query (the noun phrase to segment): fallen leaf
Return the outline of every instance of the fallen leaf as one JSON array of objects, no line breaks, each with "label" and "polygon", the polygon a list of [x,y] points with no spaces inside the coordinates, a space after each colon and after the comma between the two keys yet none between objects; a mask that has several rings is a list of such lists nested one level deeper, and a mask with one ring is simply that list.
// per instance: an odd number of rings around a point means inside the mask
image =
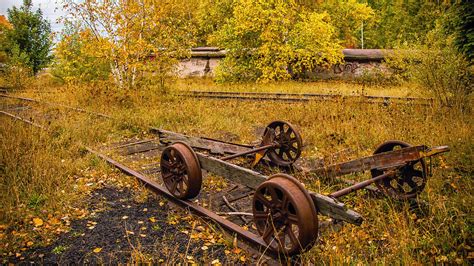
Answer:
[{"label": "fallen leaf", "polygon": [[95,253],[97,253],[101,252],[102,248],[96,248],[92,251]]},{"label": "fallen leaf", "polygon": [[33,223],[35,227],[39,227],[43,225],[43,220],[39,218],[33,218]]},{"label": "fallen leaf", "polygon": [[212,261],[211,264],[214,264],[212,265],[216,264],[220,264],[220,263],[219,259],[216,259]]},{"label": "fallen leaf", "polygon": [[203,250],[207,250],[209,248],[206,246],[202,246],[201,249]]},{"label": "fallen leaf", "polygon": [[25,244],[29,247],[32,246],[34,243],[31,241],[29,241]]},{"label": "fallen leaf", "polygon": [[150,217],[149,220],[149,221],[153,223],[157,221],[156,220],[154,217]]},{"label": "fallen leaf", "polygon": [[122,219],[124,220],[130,218],[127,216],[123,216]]}]

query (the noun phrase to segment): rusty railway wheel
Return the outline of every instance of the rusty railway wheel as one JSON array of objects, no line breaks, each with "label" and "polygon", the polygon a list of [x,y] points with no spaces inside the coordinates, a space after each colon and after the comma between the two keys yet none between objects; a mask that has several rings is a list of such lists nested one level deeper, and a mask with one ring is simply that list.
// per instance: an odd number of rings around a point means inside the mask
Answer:
[{"label": "rusty railway wheel", "polygon": [[162,152],[160,165],[163,182],[171,194],[180,199],[189,199],[197,196],[201,190],[202,180],[202,174],[200,164],[197,156],[190,146],[189,146],[183,142],[176,142],[169,146]]},{"label": "rusty railway wheel", "polygon": [[[415,197],[423,191],[427,181],[427,167],[424,159],[420,159],[399,168],[397,173],[394,177],[381,180],[376,183],[377,187],[385,193],[394,198],[403,200]],[[405,142],[396,140],[392,140],[383,143],[376,148],[374,154],[382,153],[413,146]],[[387,170],[372,169],[371,172],[372,178],[385,173]]]},{"label": "rusty railway wheel", "polygon": [[272,137],[273,141],[279,144],[279,146],[271,149],[266,153],[272,162],[280,166],[288,166],[292,164],[299,158],[301,154],[302,144],[302,139],[298,131],[290,123],[282,121],[272,121],[267,127],[265,131],[264,136],[266,134],[268,129],[273,129],[274,132]]},{"label": "rusty railway wheel", "polygon": [[318,234],[318,221],[316,209],[312,200],[309,194],[299,182],[295,178],[285,174],[275,174],[257,188],[253,200],[253,209],[254,221],[258,232],[271,249],[277,252],[289,255],[293,255],[309,249],[313,246]]}]

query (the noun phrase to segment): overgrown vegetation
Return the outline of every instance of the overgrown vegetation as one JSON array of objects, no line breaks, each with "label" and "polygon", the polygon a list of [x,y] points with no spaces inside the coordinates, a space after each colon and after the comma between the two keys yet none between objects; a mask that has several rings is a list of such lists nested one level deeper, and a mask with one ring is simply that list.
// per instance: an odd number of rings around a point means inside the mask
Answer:
[{"label": "overgrown vegetation", "polygon": [[[389,106],[357,103],[349,100],[337,102],[284,103],[274,102],[246,102],[177,98],[172,96],[162,97],[151,91],[140,91],[133,93],[134,104],[125,106],[112,100],[105,94],[97,94],[92,102],[87,100],[88,88],[76,86],[67,90],[60,89],[61,93],[49,94],[23,94],[26,96],[65,103],[107,113],[121,120],[116,123],[102,125],[95,120],[85,123],[89,118],[73,116],[60,119],[57,123],[61,138],[74,146],[80,143],[104,143],[116,136],[140,134],[150,125],[193,135],[225,139],[229,136],[235,136],[234,142],[250,143],[259,137],[255,132],[257,127],[277,119],[287,120],[298,126],[306,144],[303,157],[322,157],[347,148],[354,150],[350,158],[371,154],[375,146],[388,139],[400,139],[414,144],[439,145],[449,145],[452,150],[444,156],[439,157],[433,161],[434,176],[429,179],[427,188],[421,195],[421,199],[429,203],[429,207],[420,212],[413,213],[407,205],[385,198],[373,198],[362,192],[344,199],[349,207],[354,208],[364,216],[365,221],[362,227],[347,225],[335,232],[323,230],[317,246],[303,257],[308,261],[331,263],[355,262],[366,263],[400,261],[407,263],[465,262],[471,249],[468,245],[471,222],[466,217],[471,213],[473,162],[474,144],[471,139],[473,124],[469,114],[461,114],[453,109],[414,105],[393,104]],[[308,176],[298,176],[310,189],[328,194],[338,188],[338,184]],[[328,83],[324,88],[330,86],[339,92],[351,93],[354,88],[350,84],[338,83]],[[300,91],[303,84],[297,82],[284,84],[287,91]],[[273,91],[275,84],[263,85],[252,85],[256,91]],[[189,88],[204,87],[209,85],[198,80],[187,80]],[[42,199],[26,197],[20,202],[26,205],[34,205]],[[76,153],[58,154],[69,163],[76,159]],[[93,180],[102,180],[100,172],[107,168],[92,166],[92,170],[99,171]],[[410,88],[395,88],[382,93],[386,95],[390,92],[397,94]],[[373,92],[384,88],[370,87],[366,90]],[[55,194],[46,195],[47,201],[55,199]],[[349,177],[358,180],[367,176],[355,175]],[[313,84],[311,90],[325,92]],[[16,128],[5,128],[6,136]],[[19,139],[27,136],[17,133]],[[14,127],[24,127],[15,122]],[[7,144],[13,148],[16,144]]]},{"label": "overgrown vegetation", "polygon": [[[405,264],[472,263],[472,218],[474,155],[472,108],[473,69],[472,62],[472,4],[467,2],[379,1],[258,1],[254,0],[152,1],[67,1],[63,5],[72,15],[55,48],[52,75],[33,76],[49,61],[49,28],[40,11],[31,12],[31,1],[25,1],[23,7],[11,9],[8,21],[0,20],[0,61],[2,65],[2,86],[27,89],[15,92],[21,95],[80,107],[109,114],[120,119],[116,121],[101,120],[49,106],[40,109],[54,119],[46,134],[5,117],[0,118],[0,173],[2,177],[0,191],[0,252],[5,257],[34,246],[48,244],[53,238],[52,231],[64,232],[69,224],[62,217],[84,217],[86,213],[80,200],[96,185],[114,173],[98,160],[84,154],[83,145],[107,144],[125,136],[142,135],[149,125],[198,136],[205,136],[246,143],[255,141],[257,129],[273,120],[286,120],[299,127],[306,145],[302,157],[323,157],[347,148],[353,150],[352,158],[371,154],[376,145],[389,139],[400,139],[414,144],[449,145],[452,151],[433,160],[434,175],[419,198],[429,204],[415,213],[408,205],[385,198],[373,198],[362,191],[343,199],[348,206],[361,213],[366,220],[361,227],[345,225],[338,231],[323,231],[317,245],[302,257],[305,263],[341,264],[345,263],[380,264],[399,262]],[[295,82],[288,79],[317,66],[328,66],[340,62],[342,47],[362,47],[362,31],[365,48],[397,48],[386,62],[392,66],[397,83],[386,85],[385,72],[379,75],[380,81],[363,81],[359,84],[339,82]],[[440,104],[429,106],[394,104],[387,105],[365,104],[350,100],[298,103],[221,101],[176,97],[173,93],[191,89],[268,92],[328,93],[360,95],[435,97]],[[171,82],[177,61],[189,55],[189,47],[196,45],[218,45],[228,50],[228,56],[220,66],[216,78],[221,84],[208,79],[185,79]],[[339,188],[339,184],[311,176],[297,176],[312,190],[327,194]],[[138,250],[130,261],[154,261]],[[25,30],[26,21],[32,21],[34,31]],[[352,175],[352,179],[361,179],[362,175]]]}]

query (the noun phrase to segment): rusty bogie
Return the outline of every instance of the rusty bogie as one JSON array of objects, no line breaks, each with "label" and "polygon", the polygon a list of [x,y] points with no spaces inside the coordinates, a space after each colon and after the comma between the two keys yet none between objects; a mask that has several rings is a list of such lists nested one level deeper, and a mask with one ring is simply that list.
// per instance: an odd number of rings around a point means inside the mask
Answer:
[{"label": "rusty bogie", "polygon": [[202,173],[198,157],[190,146],[183,142],[176,142],[163,150],[161,157],[160,165],[163,182],[171,194],[180,199],[188,199],[196,197],[200,192],[202,184]]}]

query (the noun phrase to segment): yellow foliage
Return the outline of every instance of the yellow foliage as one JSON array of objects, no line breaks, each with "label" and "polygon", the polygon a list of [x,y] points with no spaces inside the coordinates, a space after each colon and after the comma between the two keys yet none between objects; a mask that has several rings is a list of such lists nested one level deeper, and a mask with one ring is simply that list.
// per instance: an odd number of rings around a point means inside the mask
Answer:
[{"label": "yellow foliage", "polygon": [[172,71],[177,59],[189,55],[189,48],[193,43],[192,38],[194,30],[193,25],[189,19],[194,3],[175,0],[169,1],[127,1],[123,0],[117,1],[107,1],[92,0],[77,4],[72,0],[66,6],[74,20],[78,20],[82,22],[92,35],[85,45],[85,49],[90,52],[93,57],[102,59],[109,62],[111,73],[116,84],[121,88],[133,88],[144,78],[146,73],[153,71],[160,80]]}]

